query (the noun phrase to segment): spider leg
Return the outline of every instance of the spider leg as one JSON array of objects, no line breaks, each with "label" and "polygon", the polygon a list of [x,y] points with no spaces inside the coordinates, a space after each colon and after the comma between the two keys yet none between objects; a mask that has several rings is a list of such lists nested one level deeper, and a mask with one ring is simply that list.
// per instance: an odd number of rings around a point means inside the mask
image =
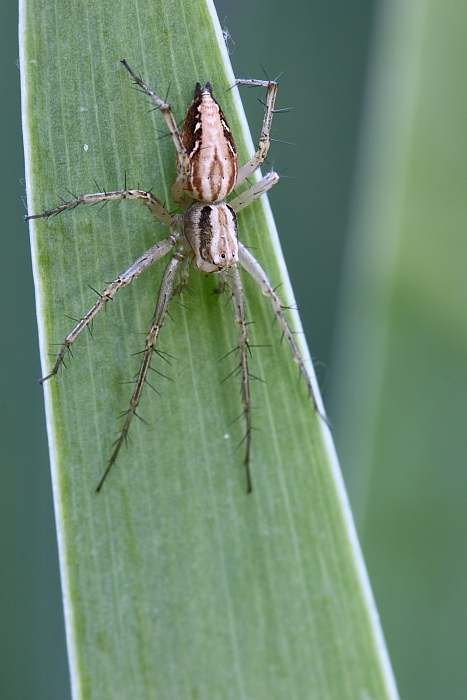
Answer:
[{"label": "spider leg", "polygon": [[39,214],[32,215],[24,217],[26,221],[33,219],[46,218],[60,213],[66,210],[73,209],[81,204],[97,204],[102,202],[115,201],[124,199],[135,200],[140,200],[144,202],[153,214],[161,223],[171,227],[176,227],[179,221],[179,216],[171,214],[159,200],[150,192],[139,190],[126,190],[88,194],[84,194],[57,207]]},{"label": "spider leg", "polygon": [[143,81],[134,73],[125,60],[120,61],[131,75],[136,83],[147,95],[153,99],[163,116],[170,132],[176,150],[177,158],[177,169],[178,175],[172,189],[172,194],[174,201],[180,204],[183,198],[183,194],[190,170],[190,163],[188,155],[182,141],[171,107],[155,93],[143,83]]},{"label": "spider leg", "polygon": [[182,245],[174,255],[167,266],[162,279],[155,312],[147,339],[139,372],[136,380],[135,387],[126,416],[125,422],[107,466],[95,491],[100,491],[109,472],[116,460],[122,445],[127,438],[131,422],[135,414],[139,403],[150,366],[151,360],[160,332],[165,320],[170,302],[174,294],[176,278],[186,256],[186,251]]},{"label": "spider leg", "polygon": [[238,212],[250,205],[255,200],[260,197],[279,182],[279,177],[276,172],[271,172],[240,194],[229,201],[228,204],[233,208],[235,212]]},{"label": "spider leg", "polygon": [[188,281],[190,272],[190,268],[194,255],[191,251],[188,251],[186,256],[181,267],[180,274],[179,276],[180,280],[174,291],[174,295],[181,294],[188,285]]},{"label": "spider leg", "polygon": [[239,241],[239,261],[243,267],[260,287],[264,295],[269,297],[275,314],[284,335],[291,349],[294,361],[296,362],[306,382],[315,410],[325,422],[329,426],[329,422],[324,413],[324,410],[320,408],[312,382],[311,378],[306,368],[301,354],[284,312],[286,308],[272,286],[267,276],[259,263],[244,246]]},{"label": "spider leg", "polygon": [[53,376],[56,375],[69,349],[84,329],[89,325],[99,312],[115,295],[118,290],[130,283],[145,270],[158,260],[167,254],[176,244],[179,238],[179,234],[174,232],[164,240],[156,244],[146,252],[131,265],[115,280],[106,287],[96,302],[80,321],[77,325],[65,339],[54,366],[51,372],[40,380],[41,384]]},{"label": "spider leg", "polygon": [[252,492],[252,484],[250,466],[251,440],[252,428],[250,386],[250,378],[248,366],[249,340],[246,319],[246,310],[245,295],[238,268],[234,264],[225,275],[225,280],[232,294],[236,324],[239,328],[238,348],[240,357],[240,360],[238,368],[241,376],[241,392],[243,408],[243,414],[246,426],[246,430],[244,439],[245,445],[245,453],[244,464],[246,475],[247,493]]},{"label": "spider leg", "polygon": [[249,161],[239,169],[235,188],[237,188],[249,179],[253,174],[262,164],[266,158],[270,145],[270,134],[276,96],[277,95],[278,83],[274,81],[265,81],[249,79],[237,79],[236,85],[258,86],[267,88],[267,94],[261,134],[257,151]]}]

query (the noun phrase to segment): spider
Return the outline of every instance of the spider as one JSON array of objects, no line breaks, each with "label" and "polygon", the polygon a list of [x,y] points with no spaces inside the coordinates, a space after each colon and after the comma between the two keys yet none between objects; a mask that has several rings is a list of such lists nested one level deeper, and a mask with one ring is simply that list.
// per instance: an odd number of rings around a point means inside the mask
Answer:
[{"label": "spider", "polygon": [[[252,482],[250,466],[252,428],[250,388],[250,377],[248,367],[249,341],[246,317],[245,295],[238,268],[238,262],[269,298],[278,321],[306,383],[316,411],[326,420],[319,410],[309,375],[284,312],[285,308],[260,264],[238,239],[237,213],[278,183],[280,177],[274,172],[270,172],[257,182],[250,184],[249,179],[264,162],[270,146],[270,133],[278,85],[277,81],[246,79],[235,80],[236,85],[259,86],[267,89],[263,122],[257,151],[246,164],[239,168],[235,140],[209,83],[202,87],[199,82],[180,133],[170,106],[145,85],[124,59],[123,64],[139,88],[153,100],[165,119],[176,150],[177,177],[172,188],[172,198],[183,213],[172,214],[151,192],[126,188],[118,191],[84,194],[43,213],[26,216],[25,220],[49,217],[83,204],[93,204],[125,199],[142,201],[157,219],[172,230],[167,237],[150,248],[105,288],[96,302],[65,339],[51,372],[41,379],[40,384],[56,375],[73,343],[118,291],[167,254],[173,253],[162,277],[156,308],[147,337],[140,367],[124,424],[96,490],[100,491],[126,439],[140,400],[152,358],[172,298],[187,286],[191,266],[207,274],[221,275],[219,290],[228,289],[233,303],[236,323],[239,329],[238,345],[242,403],[245,426],[245,468],[247,492],[252,492]],[[250,185],[240,194],[234,194],[245,183]],[[234,197],[227,202],[226,198],[233,193]]]}]

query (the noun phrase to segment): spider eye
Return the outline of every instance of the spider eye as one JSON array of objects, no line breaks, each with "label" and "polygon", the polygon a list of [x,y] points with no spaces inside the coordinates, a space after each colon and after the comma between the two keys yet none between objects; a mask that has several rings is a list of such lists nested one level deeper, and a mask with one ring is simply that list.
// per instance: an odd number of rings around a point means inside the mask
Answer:
[{"label": "spider eye", "polygon": [[221,254],[221,257],[224,258],[225,258],[225,254]]}]

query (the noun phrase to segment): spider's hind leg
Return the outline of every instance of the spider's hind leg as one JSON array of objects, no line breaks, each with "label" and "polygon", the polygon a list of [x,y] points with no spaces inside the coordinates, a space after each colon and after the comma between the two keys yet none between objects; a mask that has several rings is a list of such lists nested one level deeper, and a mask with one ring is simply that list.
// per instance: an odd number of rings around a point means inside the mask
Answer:
[{"label": "spider's hind leg", "polygon": [[82,204],[97,204],[101,203],[105,204],[110,201],[119,201],[125,199],[142,201],[150,210],[155,217],[163,224],[173,228],[176,228],[180,220],[177,215],[172,215],[166,208],[151,192],[140,190],[124,189],[124,190],[86,194],[81,195],[50,210],[45,211],[40,214],[29,215],[24,217],[26,221],[33,219],[46,218],[53,216],[67,210],[71,210]]},{"label": "spider's hind leg", "polygon": [[248,162],[239,169],[235,189],[245,183],[264,162],[270,147],[270,135],[278,84],[276,81],[266,81],[251,79],[237,79],[235,82],[237,86],[242,85],[256,87],[267,87],[267,93],[263,121],[259,143],[257,151]]},{"label": "spider's hind leg", "polygon": [[253,184],[239,195],[230,200],[229,204],[234,210],[237,213],[248,206],[254,201],[263,195],[279,182],[279,177],[277,173],[271,171],[259,181]]},{"label": "spider's hind leg", "polygon": [[125,60],[120,61],[128,71],[136,83],[155,103],[157,107],[161,112],[168,128],[176,150],[177,158],[177,178],[172,188],[172,197],[177,204],[183,204],[183,196],[190,170],[190,161],[182,140],[176,121],[170,106],[145,84],[134,72]]}]

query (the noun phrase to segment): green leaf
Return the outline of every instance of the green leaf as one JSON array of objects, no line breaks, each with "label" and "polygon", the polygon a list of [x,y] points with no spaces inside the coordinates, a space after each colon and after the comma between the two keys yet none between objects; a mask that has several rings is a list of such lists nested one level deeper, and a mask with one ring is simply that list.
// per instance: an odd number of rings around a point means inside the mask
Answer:
[{"label": "green leaf", "polygon": [[[328,431],[312,405],[266,299],[252,281],[245,278],[252,346],[251,372],[266,382],[254,382],[253,494],[245,494],[242,441],[240,386],[236,377],[220,384],[238,362],[233,354],[220,361],[235,345],[237,332],[229,304],[213,295],[214,279],[193,271],[189,282],[194,295],[183,295],[183,307],[173,303],[158,348],[167,354],[154,367],[174,381],[155,375],[153,382],[161,397],[146,389],[139,411],[147,423],[131,426],[131,446],[121,454],[100,495],[95,492],[131,394],[131,383],[156,302],[163,262],[152,267],[125,290],[96,318],[91,335],[75,343],[69,369],[45,384],[45,392],[72,683],[75,698],[299,698],[390,698],[396,693]],[[125,186],[149,188],[170,205],[170,189],[175,176],[174,151],[160,114],[135,90],[119,61],[123,58],[164,96],[168,91],[175,115],[182,121],[197,81],[210,81],[237,138],[242,163],[254,151],[236,92],[220,29],[211,3],[176,0],[132,3],[94,1],[53,5],[43,1],[23,3],[21,10],[21,56],[28,195],[31,213],[54,206],[57,197]],[[140,204],[126,201],[102,208],[84,207],[32,225],[32,244],[44,375],[53,361],[48,354],[92,304],[98,291],[167,232]],[[288,305],[294,302],[267,202],[262,199],[239,215],[240,237],[265,267]],[[290,311],[291,324],[300,332],[297,313]],[[262,112],[255,114],[258,133]]]}]

